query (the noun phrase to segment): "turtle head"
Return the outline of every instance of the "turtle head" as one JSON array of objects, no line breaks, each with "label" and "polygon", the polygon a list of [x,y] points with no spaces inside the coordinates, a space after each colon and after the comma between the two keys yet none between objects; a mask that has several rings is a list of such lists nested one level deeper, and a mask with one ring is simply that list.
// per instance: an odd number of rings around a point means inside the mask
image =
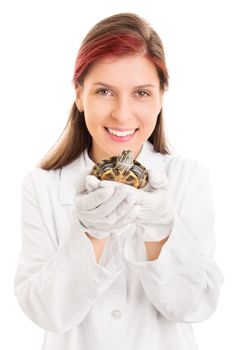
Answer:
[{"label": "turtle head", "polygon": [[132,151],[130,150],[123,150],[122,154],[118,156],[117,157],[115,168],[124,172],[128,172],[131,168],[133,165],[133,160]]}]

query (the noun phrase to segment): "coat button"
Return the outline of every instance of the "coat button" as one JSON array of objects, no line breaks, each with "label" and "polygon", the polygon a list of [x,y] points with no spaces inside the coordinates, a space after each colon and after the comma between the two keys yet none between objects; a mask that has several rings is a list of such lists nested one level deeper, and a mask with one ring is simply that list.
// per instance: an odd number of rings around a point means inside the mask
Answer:
[{"label": "coat button", "polygon": [[113,310],[111,314],[114,319],[118,319],[121,318],[122,315],[121,314],[120,310],[116,309],[114,310]]}]

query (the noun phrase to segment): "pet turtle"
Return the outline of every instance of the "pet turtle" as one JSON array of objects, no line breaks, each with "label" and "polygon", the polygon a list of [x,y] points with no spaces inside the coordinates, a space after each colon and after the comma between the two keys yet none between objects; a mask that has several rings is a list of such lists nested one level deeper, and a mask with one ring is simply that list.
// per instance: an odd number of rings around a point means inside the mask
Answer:
[{"label": "pet turtle", "polygon": [[117,156],[113,156],[107,159],[103,159],[103,160],[95,164],[92,170],[91,175],[95,176],[100,180],[110,180],[119,182],[130,185],[136,188],[141,188],[145,187],[148,181],[148,172],[146,168],[136,160],[133,160],[132,151],[130,150],[124,150],[121,155]]}]

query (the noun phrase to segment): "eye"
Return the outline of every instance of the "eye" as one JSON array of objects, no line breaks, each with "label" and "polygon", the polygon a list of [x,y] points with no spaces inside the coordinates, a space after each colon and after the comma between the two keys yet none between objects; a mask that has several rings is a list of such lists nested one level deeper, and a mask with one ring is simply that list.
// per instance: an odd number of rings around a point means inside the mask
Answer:
[{"label": "eye", "polygon": [[102,88],[98,90],[97,89],[96,94],[103,96],[107,96],[111,93],[110,90],[103,88]]},{"label": "eye", "polygon": [[149,93],[148,92],[143,90],[140,90],[136,92],[139,97],[145,97],[149,96]]}]

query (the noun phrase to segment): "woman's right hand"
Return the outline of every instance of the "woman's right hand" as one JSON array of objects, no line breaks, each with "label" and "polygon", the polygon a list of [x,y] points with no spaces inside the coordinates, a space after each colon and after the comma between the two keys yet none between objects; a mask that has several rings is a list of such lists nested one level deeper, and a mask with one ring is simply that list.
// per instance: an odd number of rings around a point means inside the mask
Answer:
[{"label": "woman's right hand", "polygon": [[98,239],[103,239],[115,233],[120,233],[127,225],[131,224],[136,217],[140,209],[138,205],[135,205],[136,201],[136,193],[129,186],[113,181],[101,181],[92,175],[87,175],[89,170],[85,168],[84,172],[78,181],[75,186],[76,193],[75,198],[75,217],[79,222],[88,234]]}]

